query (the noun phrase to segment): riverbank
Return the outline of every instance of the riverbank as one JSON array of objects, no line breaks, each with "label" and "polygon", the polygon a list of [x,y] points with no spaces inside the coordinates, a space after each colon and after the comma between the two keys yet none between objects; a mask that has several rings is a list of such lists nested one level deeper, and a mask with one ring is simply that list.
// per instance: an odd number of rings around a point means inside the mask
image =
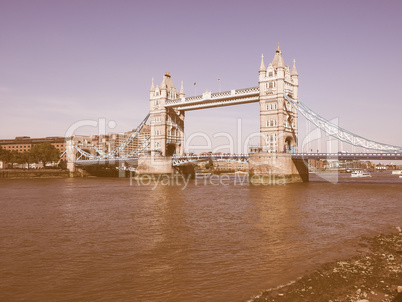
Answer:
[{"label": "riverbank", "polygon": [[333,262],[326,264],[319,269],[287,285],[266,291],[249,301],[258,302],[266,301],[270,302],[277,301],[291,302],[295,301],[302,302],[320,301],[331,302],[402,302],[402,233],[399,227],[397,233],[385,235],[381,234],[373,238],[363,238],[359,245],[361,249],[358,255],[350,259]]},{"label": "riverbank", "polygon": [[83,176],[81,172],[74,172],[72,176],[68,170],[48,169],[32,169],[28,170],[16,169],[8,169],[6,170],[0,170],[0,179],[22,179],[45,178],[58,178],[79,177]]}]

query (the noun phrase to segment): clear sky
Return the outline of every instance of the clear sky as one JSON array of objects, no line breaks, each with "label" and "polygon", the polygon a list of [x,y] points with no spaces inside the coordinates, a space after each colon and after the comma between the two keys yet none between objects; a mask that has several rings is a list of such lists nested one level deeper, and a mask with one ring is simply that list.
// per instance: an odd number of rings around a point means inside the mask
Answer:
[{"label": "clear sky", "polygon": [[[30,0],[26,1],[0,0],[0,139],[25,135],[33,137],[63,136],[70,125],[80,120],[104,118],[115,121],[118,126],[109,132],[127,131],[135,127],[149,111],[149,92],[152,76],[158,85],[168,68],[177,89],[182,79],[187,97],[194,95],[194,81],[198,95],[206,89],[214,92],[219,90],[217,78],[221,78],[221,90],[227,90],[257,86],[260,57],[263,52],[266,66],[272,60],[279,41],[286,64],[291,65],[294,58],[299,74],[299,99],[327,119],[338,118],[342,127],[372,139],[391,144],[402,145],[402,103],[400,99],[402,80],[402,1],[142,1]],[[237,118],[242,118],[245,134],[259,130],[258,103],[188,112],[186,116],[186,133],[201,131],[211,134],[221,131],[236,132]],[[85,129],[96,133],[96,129]]]}]

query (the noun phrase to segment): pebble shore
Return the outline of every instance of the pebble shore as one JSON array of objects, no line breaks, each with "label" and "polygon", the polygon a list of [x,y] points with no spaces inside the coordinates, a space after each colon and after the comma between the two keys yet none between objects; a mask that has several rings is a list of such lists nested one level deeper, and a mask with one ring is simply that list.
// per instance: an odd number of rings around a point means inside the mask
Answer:
[{"label": "pebble shore", "polygon": [[253,302],[272,301],[308,302],[402,302],[402,234],[401,229],[397,227],[398,232],[386,235],[381,234],[373,238],[363,238],[359,245],[362,250],[358,256],[345,260],[328,263],[310,274],[299,279],[290,285],[266,291],[250,300]]}]

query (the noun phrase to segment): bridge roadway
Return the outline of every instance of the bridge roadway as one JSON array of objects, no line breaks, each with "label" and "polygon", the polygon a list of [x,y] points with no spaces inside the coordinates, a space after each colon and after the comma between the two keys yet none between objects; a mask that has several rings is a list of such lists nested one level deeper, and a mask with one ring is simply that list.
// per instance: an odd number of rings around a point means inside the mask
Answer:
[{"label": "bridge roadway", "polygon": [[75,161],[75,165],[80,166],[91,166],[95,165],[108,166],[112,166],[117,165],[121,163],[126,163],[133,166],[137,166],[138,164],[138,158],[114,158],[110,159],[97,159],[81,160],[77,160]]},{"label": "bridge roadway", "polygon": [[[293,153],[291,158],[298,159],[323,159],[346,160],[402,160],[402,153]],[[249,158],[248,154],[210,154],[206,155],[199,155],[177,156],[172,157],[172,165],[175,166],[185,165],[191,163],[205,161],[210,159],[215,160],[221,160],[243,162],[248,162]],[[80,160],[75,161],[76,166],[109,165],[118,165],[122,163],[127,163],[128,165],[137,166],[138,164],[138,158],[133,157],[133,158],[128,157],[126,158],[102,159]]]}]

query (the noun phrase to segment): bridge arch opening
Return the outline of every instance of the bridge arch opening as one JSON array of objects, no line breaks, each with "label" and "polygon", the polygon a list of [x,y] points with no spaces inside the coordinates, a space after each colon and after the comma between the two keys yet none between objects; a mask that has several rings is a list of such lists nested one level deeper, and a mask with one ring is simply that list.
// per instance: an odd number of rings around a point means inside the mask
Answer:
[{"label": "bridge arch opening", "polygon": [[166,150],[166,155],[168,156],[172,156],[176,154],[176,144],[169,143],[168,145],[167,143]]},{"label": "bridge arch opening", "polygon": [[296,143],[293,137],[289,136],[288,135],[285,139],[285,144],[284,146],[285,148],[284,152],[287,153],[295,153],[296,151]]}]

